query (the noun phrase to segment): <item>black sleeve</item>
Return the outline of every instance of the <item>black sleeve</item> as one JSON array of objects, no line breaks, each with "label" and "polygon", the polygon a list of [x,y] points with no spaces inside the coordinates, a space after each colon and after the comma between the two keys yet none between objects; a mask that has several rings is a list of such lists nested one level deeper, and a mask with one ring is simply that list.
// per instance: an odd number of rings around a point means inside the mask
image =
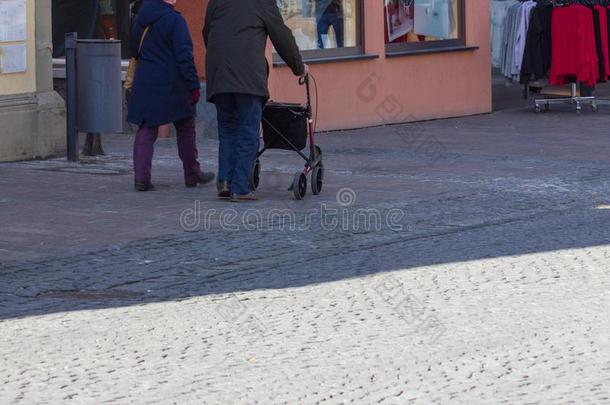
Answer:
[{"label": "black sleeve", "polygon": [[261,0],[262,16],[266,30],[276,51],[284,61],[290,67],[294,74],[299,76],[303,74],[305,69],[297,44],[291,31],[285,24],[278,8],[275,0]]}]

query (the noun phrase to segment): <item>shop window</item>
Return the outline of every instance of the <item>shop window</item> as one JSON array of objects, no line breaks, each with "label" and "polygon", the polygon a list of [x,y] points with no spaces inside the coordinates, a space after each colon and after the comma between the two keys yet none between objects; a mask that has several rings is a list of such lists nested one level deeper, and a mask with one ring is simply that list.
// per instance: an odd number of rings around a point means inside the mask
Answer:
[{"label": "shop window", "polygon": [[132,1],[128,0],[52,0],[52,16],[53,58],[63,58],[65,54],[65,34],[69,32],[77,32],[79,39],[116,39],[122,41],[122,57],[127,60],[130,56],[129,41]]},{"label": "shop window", "polygon": [[465,45],[464,24],[464,0],[384,0],[385,34],[386,52],[407,52],[411,50],[421,50]]},{"label": "shop window", "polygon": [[309,58],[353,55],[362,53],[361,26],[361,12],[362,0],[277,0],[278,6],[286,24],[292,31],[298,45],[305,59]]}]

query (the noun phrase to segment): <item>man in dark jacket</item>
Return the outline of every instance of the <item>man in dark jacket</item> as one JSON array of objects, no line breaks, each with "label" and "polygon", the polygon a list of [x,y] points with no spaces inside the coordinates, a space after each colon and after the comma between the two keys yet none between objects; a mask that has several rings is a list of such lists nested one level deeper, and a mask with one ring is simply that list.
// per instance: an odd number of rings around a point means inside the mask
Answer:
[{"label": "man in dark jacket", "polygon": [[219,163],[218,186],[219,197],[229,198],[233,201],[255,200],[256,196],[249,190],[248,179],[251,166],[255,159],[259,144],[259,132],[262,116],[263,105],[269,97],[268,84],[268,72],[269,67],[265,58],[265,50],[268,36],[270,38],[277,52],[297,76],[307,75],[308,68],[303,63],[297,46],[291,31],[284,23],[275,0],[211,0],[208,6],[203,34],[207,49],[206,64],[207,86],[207,99],[216,104],[219,130]]},{"label": "man in dark jacket", "polygon": [[[207,183],[215,177],[212,173],[202,173],[197,157],[195,122],[196,106],[199,99],[200,83],[194,62],[192,41],[185,20],[174,8],[176,0],[144,0],[133,25],[131,46],[133,54],[137,55],[142,44],[128,107],[128,121],[139,126],[134,145],[135,188],[140,191],[147,191],[151,189],[151,168],[154,143],[158,137],[158,126],[174,122],[177,132],[177,140],[180,157],[183,163],[186,187],[195,187],[199,183]],[[143,34],[148,27],[147,35]]]}]

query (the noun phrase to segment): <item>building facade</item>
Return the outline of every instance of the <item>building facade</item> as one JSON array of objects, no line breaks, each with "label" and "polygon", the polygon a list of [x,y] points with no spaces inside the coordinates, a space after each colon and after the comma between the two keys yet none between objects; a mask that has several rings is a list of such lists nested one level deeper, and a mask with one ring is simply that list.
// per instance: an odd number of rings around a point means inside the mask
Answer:
[{"label": "building facade", "polygon": [[[316,80],[318,95],[318,130],[335,130],[485,113],[491,112],[490,2],[477,0],[279,0],[279,5],[284,19],[291,28]],[[304,90],[298,86],[289,69],[285,67],[269,47],[267,59],[273,61],[270,76],[271,97],[279,101],[298,101],[304,99]],[[201,32],[208,0],[189,0],[178,3],[190,26],[196,49],[195,53],[201,77],[205,79],[204,59],[205,53]]]},{"label": "building facade", "polygon": [[[474,0],[277,0],[281,13],[294,35],[315,80],[314,93],[316,102],[317,130],[336,130],[491,112],[491,75],[489,2]],[[5,12],[13,12],[16,4],[25,4],[25,35],[12,37],[0,28],[0,59],[5,61],[0,73],[0,160],[24,159],[47,156],[65,149],[65,115],[61,98],[53,90],[53,77],[62,78],[63,38],[66,32],[77,32],[80,38],[122,39],[124,66],[129,58],[129,29],[131,13],[129,0],[0,0],[0,19],[12,21]],[[305,91],[269,45],[267,55],[271,67],[269,80],[272,98],[278,101],[304,101]],[[195,56],[201,78],[205,82],[205,50],[201,33],[209,0],[178,0],[178,8],[187,19],[195,45]],[[204,133],[213,132],[214,108],[202,101],[199,127]],[[14,65],[18,58],[24,59],[24,66]]]},{"label": "building facade", "polygon": [[20,0],[16,1],[0,0],[0,24],[4,26],[0,30],[0,161],[22,160],[48,156],[65,150],[65,114],[63,101],[53,89],[52,75],[51,14],[51,0]]}]

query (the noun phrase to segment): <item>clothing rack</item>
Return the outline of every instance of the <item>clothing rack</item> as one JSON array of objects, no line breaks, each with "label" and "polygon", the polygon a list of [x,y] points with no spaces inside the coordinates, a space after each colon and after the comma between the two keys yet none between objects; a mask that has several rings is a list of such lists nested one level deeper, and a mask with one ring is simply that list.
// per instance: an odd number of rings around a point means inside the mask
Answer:
[{"label": "clothing rack", "polygon": [[[535,99],[535,112],[541,112],[543,107],[547,112],[552,104],[567,104],[575,106],[576,114],[580,114],[582,110],[582,105],[590,105],[593,111],[598,111],[598,105],[610,105],[610,100],[597,99],[595,96],[579,96],[576,82],[570,83],[570,97],[547,98]],[[554,7],[561,7],[568,6],[572,4],[578,4],[591,7],[598,5],[605,7],[610,6],[610,0],[538,0],[537,3],[542,4],[548,4]],[[524,92],[524,96],[527,96],[529,92],[529,87],[526,83]]]},{"label": "clothing rack", "polygon": [[597,99],[595,96],[578,96],[577,83],[571,83],[571,97],[557,98],[535,99],[535,112],[541,112],[543,107],[547,112],[552,104],[570,104],[575,106],[576,114],[580,114],[582,110],[582,105],[590,105],[593,111],[598,111],[598,105],[610,105],[610,100]]}]

